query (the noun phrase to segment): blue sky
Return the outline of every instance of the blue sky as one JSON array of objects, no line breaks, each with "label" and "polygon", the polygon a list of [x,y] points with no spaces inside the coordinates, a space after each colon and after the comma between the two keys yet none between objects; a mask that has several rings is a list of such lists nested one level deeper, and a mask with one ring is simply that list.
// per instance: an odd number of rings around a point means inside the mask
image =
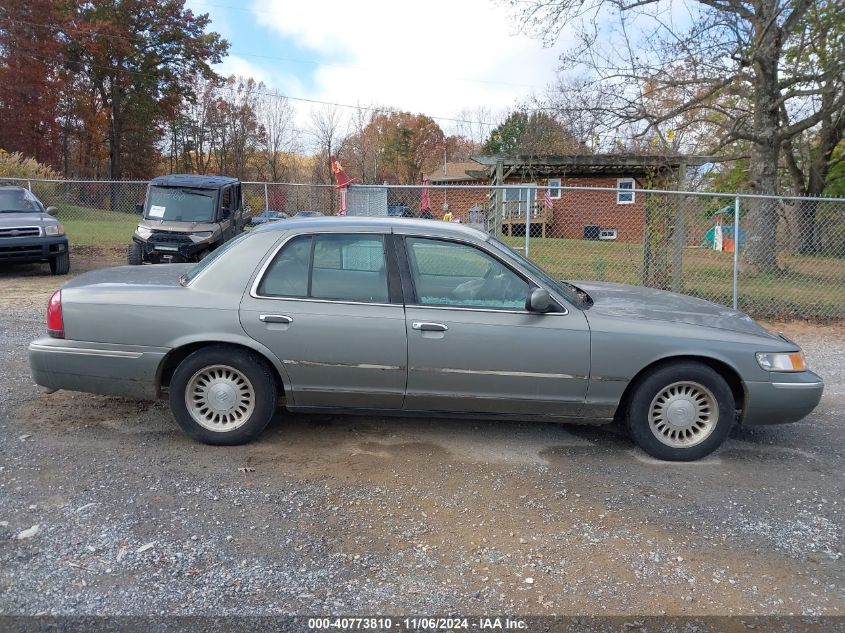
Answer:
[{"label": "blue sky", "polygon": [[[546,49],[537,41],[516,32],[516,24],[506,7],[492,0],[429,0],[421,4],[398,0],[252,0],[186,0],[193,11],[210,14],[213,28],[231,42],[230,55],[218,69],[219,73],[251,76],[286,96],[365,106],[389,106],[446,118],[461,118],[483,106],[498,115],[532,92],[541,93],[554,78],[560,48]],[[312,104],[293,101],[299,119],[305,121]],[[455,124],[441,119],[440,125],[453,133]]]}]

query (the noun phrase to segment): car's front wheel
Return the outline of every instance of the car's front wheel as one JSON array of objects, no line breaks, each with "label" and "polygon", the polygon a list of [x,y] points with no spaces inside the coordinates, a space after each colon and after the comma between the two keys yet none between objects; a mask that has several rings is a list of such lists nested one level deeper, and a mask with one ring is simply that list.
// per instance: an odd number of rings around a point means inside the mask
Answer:
[{"label": "car's front wheel", "polygon": [[717,449],[727,437],[736,418],[735,402],[731,388],[720,374],[705,364],[694,362],[677,362],[660,367],[641,378],[636,385],[627,411],[627,425],[633,439],[644,451],[659,459],[671,461],[691,461],[702,458]]},{"label": "car's front wheel", "polygon": [[130,265],[141,265],[143,262],[143,252],[141,247],[137,242],[133,242],[128,246],[127,255],[127,263]]},{"label": "car's front wheel", "polygon": [[222,345],[216,345],[193,352],[179,364],[170,382],[170,403],[173,414],[182,429],[200,442],[216,445],[236,445],[252,441],[264,430],[275,412],[277,395],[276,384],[271,368],[265,359],[249,351]]},{"label": "car's front wheel", "polygon": [[70,269],[70,261],[68,252],[64,252],[50,259],[49,263],[51,274],[56,275],[64,275],[68,273]]}]

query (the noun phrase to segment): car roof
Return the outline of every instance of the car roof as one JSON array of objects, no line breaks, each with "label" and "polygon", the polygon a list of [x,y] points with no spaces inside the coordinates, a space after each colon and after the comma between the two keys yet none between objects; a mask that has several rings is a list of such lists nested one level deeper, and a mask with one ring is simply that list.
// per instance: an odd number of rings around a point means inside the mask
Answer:
[{"label": "car roof", "polygon": [[225,176],[214,176],[190,174],[173,174],[169,175],[154,177],[150,182],[151,185],[161,186],[186,187],[217,189],[227,185],[239,183],[238,179]]},{"label": "car roof", "polygon": [[0,190],[9,191],[28,191],[26,188],[18,186],[2,185],[0,185]]},{"label": "car roof", "polygon": [[488,235],[482,231],[466,225],[432,220],[383,216],[374,217],[350,216],[325,216],[321,217],[291,217],[283,223],[262,224],[252,232],[283,231],[292,231],[337,232],[345,229],[356,230],[393,231],[426,234],[435,234],[444,236],[465,237],[477,240],[488,240]]}]

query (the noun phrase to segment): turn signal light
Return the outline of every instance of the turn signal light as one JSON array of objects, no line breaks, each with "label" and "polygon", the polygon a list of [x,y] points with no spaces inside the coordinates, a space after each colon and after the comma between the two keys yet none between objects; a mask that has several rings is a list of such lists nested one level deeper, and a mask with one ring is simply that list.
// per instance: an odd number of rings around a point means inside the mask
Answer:
[{"label": "turn signal light", "polygon": [[56,338],[65,338],[61,300],[61,290],[58,290],[53,293],[48,303],[47,312],[47,332],[49,336]]}]

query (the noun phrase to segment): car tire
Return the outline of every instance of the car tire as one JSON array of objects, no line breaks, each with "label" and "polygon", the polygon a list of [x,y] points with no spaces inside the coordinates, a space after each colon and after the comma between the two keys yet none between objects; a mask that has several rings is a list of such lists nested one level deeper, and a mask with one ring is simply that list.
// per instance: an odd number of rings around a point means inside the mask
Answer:
[{"label": "car tire", "polygon": [[243,349],[222,345],[214,345],[197,350],[185,358],[177,367],[170,382],[169,395],[171,410],[179,426],[195,440],[212,445],[237,445],[252,441],[266,428],[276,410],[277,390],[272,368],[263,357]]},{"label": "car tire", "polygon": [[143,262],[143,254],[141,246],[134,242],[129,245],[127,252],[127,261],[129,265],[141,265]]},{"label": "car tire", "polygon": [[640,448],[657,459],[669,461],[692,461],[705,457],[721,446],[730,432],[736,417],[736,405],[730,386],[718,372],[703,363],[691,362],[677,362],[659,367],[638,380],[628,407],[626,421],[630,435]]},{"label": "car tire", "polygon": [[64,252],[50,259],[49,263],[51,274],[56,275],[67,275],[70,269],[70,260],[68,252]]}]

